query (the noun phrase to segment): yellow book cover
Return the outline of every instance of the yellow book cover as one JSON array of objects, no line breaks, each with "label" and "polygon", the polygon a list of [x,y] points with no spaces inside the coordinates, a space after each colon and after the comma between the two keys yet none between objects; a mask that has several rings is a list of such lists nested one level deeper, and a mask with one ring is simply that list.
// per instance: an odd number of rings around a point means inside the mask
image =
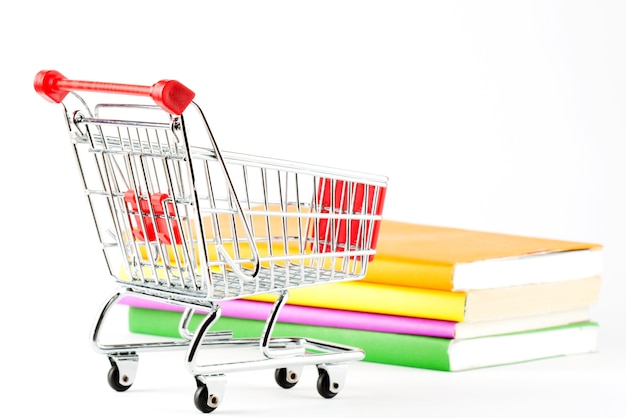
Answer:
[{"label": "yellow book cover", "polygon": [[484,289],[586,278],[602,275],[602,248],[600,244],[541,238],[447,227],[424,225],[382,219],[376,254],[363,281],[405,286],[457,291]]},{"label": "yellow book cover", "polygon": [[[410,287],[392,286],[375,283],[368,283],[361,281],[327,283],[323,285],[301,287],[289,289],[288,304],[334,309],[395,315],[438,319],[454,321],[462,321],[464,317],[466,297],[465,293],[459,292],[450,292]],[[277,296],[272,294],[264,294],[247,297],[247,299],[269,302],[273,302]]]}]

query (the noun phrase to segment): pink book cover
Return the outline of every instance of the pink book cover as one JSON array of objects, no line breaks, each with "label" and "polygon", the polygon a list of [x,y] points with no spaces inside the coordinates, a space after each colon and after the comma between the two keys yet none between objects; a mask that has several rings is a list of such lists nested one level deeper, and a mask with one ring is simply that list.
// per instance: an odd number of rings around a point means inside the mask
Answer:
[{"label": "pink book cover", "polygon": [[[455,328],[455,322],[422,318],[408,317],[312,307],[286,304],[282,309],[277,320],[281,322],[292,323],[326,327],[341,328],[390,333],[416,335],[446,338],[454,338]],[[246,319],[260,320],[265,321],[273,304],[266,302],[239,299],[222,301],[219,303],[223,316]],[[125,296],[119,303],[124,305],[141,308],[181,311],[185,309],[180,306],[133,296]]]}]

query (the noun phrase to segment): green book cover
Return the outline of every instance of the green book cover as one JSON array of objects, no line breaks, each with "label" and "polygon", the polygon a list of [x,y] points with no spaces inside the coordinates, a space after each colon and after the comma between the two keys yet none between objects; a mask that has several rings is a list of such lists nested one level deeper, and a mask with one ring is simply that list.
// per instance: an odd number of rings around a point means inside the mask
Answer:
[{"label": "green book cover", "polygon": [[[453,339],[337,328],[278,322],[275,327],[273,337],[300,337],[316,339],[357,347],[365,351],[364,361],[394,365],[444,371],[458,371],[520,362],[552,357],[593,352],[597,350],[598,324],[594,322],[586,322],[525,332],[467,339]],[[174,311],[129,307],[128,318],[130,332],[167,337],[179,338],[178,327],[182,313]],[[213,331],[232,330],[234,338],[259,338],[263,330],[264,321],[244,319],[223,316],[211,327]],[[190,330],[194,331],[205,315],[195,313],[190,324]]]}]

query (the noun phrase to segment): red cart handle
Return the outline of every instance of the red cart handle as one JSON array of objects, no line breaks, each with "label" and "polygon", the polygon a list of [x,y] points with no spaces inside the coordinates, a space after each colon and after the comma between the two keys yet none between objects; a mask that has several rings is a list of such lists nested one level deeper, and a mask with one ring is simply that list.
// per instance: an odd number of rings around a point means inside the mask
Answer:
[{"label": "red cart handle", "polygon": [[42,70],[35,76],[34,85],[36,92],[51,102],[60,103],[70,91],[77,90],[107,93],[115,93],[151,97],[158,106],[171,114],[180,115],[193,100],[195,93],[176,80],[162,80],[151,86],[143,86],[112,83],[69,80],[57,71],[51,70]]}]

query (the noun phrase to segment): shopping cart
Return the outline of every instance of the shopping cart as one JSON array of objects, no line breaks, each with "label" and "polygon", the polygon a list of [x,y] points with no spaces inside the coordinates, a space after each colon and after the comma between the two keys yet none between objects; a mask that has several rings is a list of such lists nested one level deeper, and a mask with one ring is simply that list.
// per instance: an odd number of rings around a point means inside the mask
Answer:
[{"label": "shopping cart", "polygon": [[[109,273],[120,286],[105,302],[95,322],[90,339],[95,350],[108,356],[111,366],[108,376],[109,386],[118,391],[127,390],[135,380],[139,352],[186,348],[185,365],[198,383],[193,402],[201,412],[213,412],[223,399],[226,373],[243,370],[274,368],[276,381],[283,389],[295,386],[305,365],[315,365],[318,370],[317,390],[323,398],[333,398],[344,385],[347,363],[364,359],[364,352],[358,348],[299,337],[272,337],[272,331],[291,288],[363,278],[373,257],[387,184],[387,177],[248,155],[220,151],[200,107],[193,101],[194,93],[176,80],[165,80],[149,86],[68,80],[57,71],[40,71],[35,78],[35,90],[51,102],[61,103],[73,150]],[[126,294],[163,301],[185,307],[179,327],[181,340],[119,344],[103,344],[100,333],[108,313]],[[220,301],[274,292],[277,297],[259,339],[233,338],[232,332],[209,331],[220,316]],[[199,353],[206,348],[257,347],[257,357],[214,363],[199,360]],[[114,94],[120,102],[90,105],[85,97]],[[193,333],[189,326],[194,312],[208,313]],[[202,138],[202,144],[188,142]]]}]

